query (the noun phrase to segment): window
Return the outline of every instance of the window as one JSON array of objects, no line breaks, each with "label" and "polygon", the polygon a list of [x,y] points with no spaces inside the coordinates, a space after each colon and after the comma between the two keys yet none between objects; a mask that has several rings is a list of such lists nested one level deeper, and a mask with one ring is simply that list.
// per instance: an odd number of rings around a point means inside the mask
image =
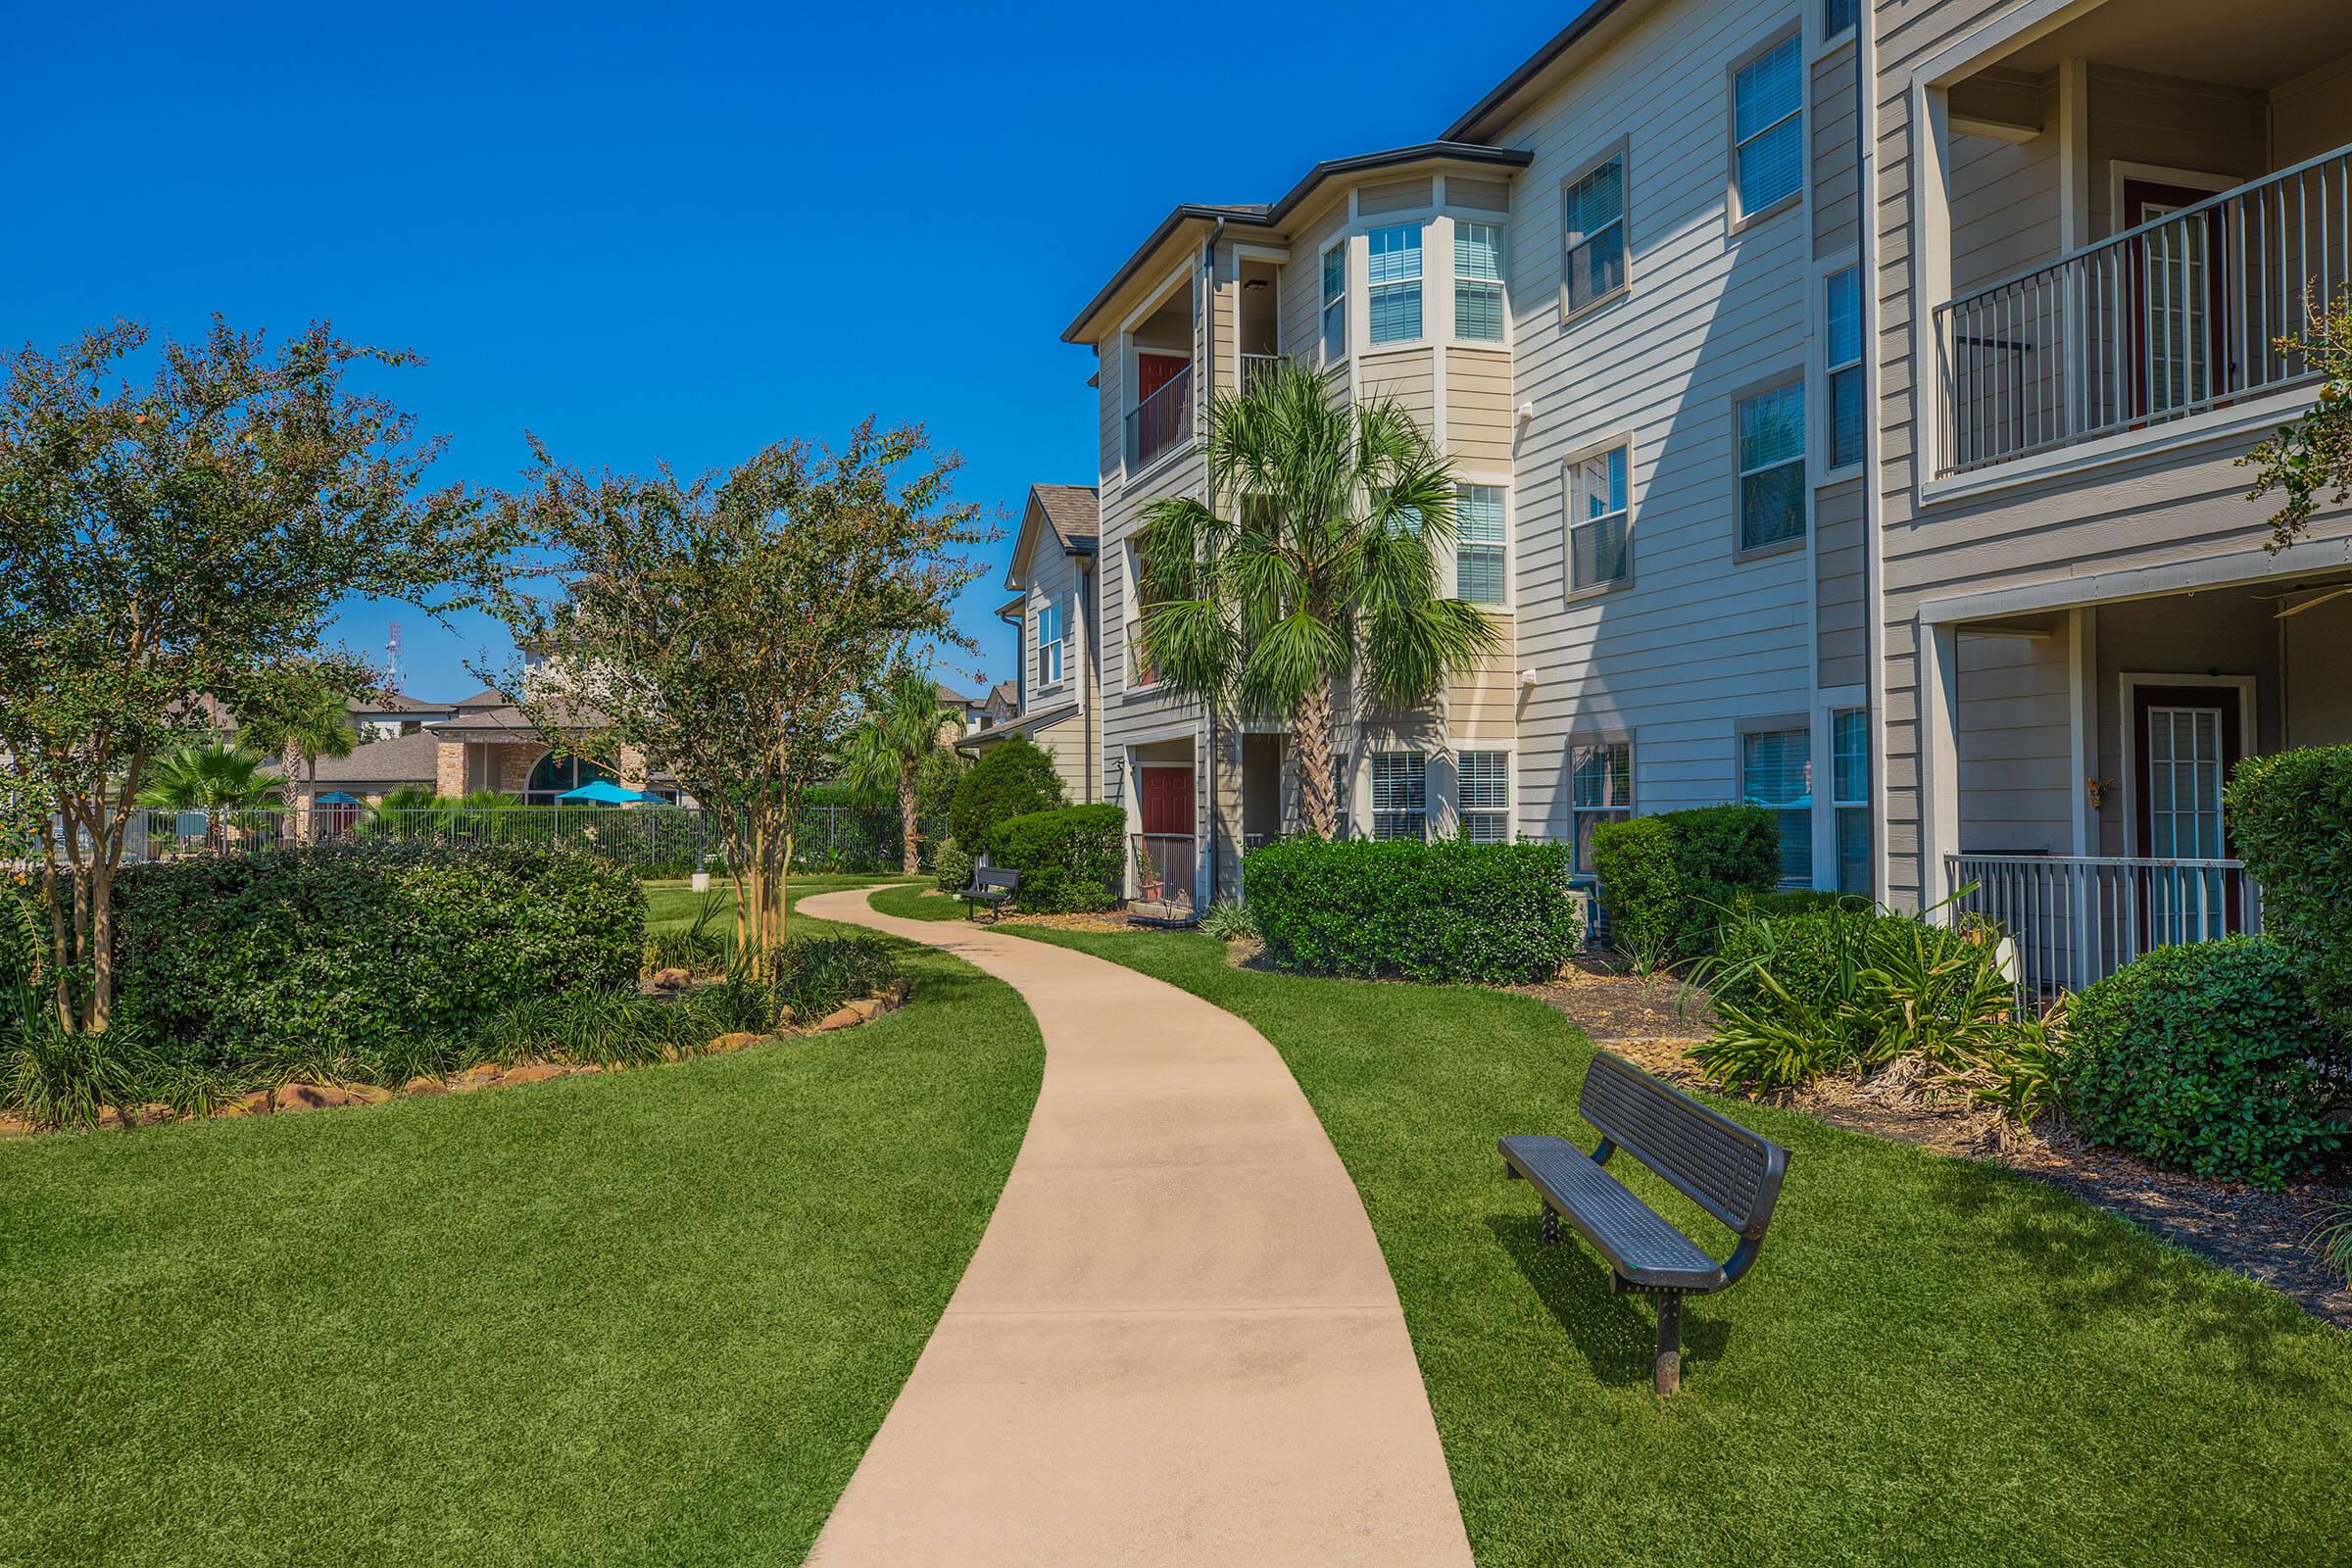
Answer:
[{"label": "window", "polygon": [[1755,550],[1802,537],[1806,529],[1806,488],[1804,466],[1804,392],[1801,380],[1792,382],[1739,402],[1737,414],[1739,483],[1739,546],[1741,551]]},{"label": "window", "polygon": [[1426,759],[1418,753],[1374,753],[1371,757],[1373,835],[1376,840],[1426,838]]},{"label": "window", "polygon": [[1326,364],[1346,359],[1348,351],[1347,312],[1347,242],[1343,240],[1322,253],[1321,314],[1322,353]]},{"label": "window", "polygon": [[1502,225],[1494,222],[1457,220],[1454,225],[1454,336],[1465,341],[1501,342],[1505,336],[1503,275]]},{"label": "window", "polygon": [[1734,80],[1734,186],[1737,205],[1736,221],[1764,212],[1800,191],[1803,174],[1803,142],[1801,119],[1801,66],[1798,34],[1790,33],[1737,71]]},{"label": "window", "polygon": [[1458,754],[1458,791],[1462,838],[1474,843],[1506,843],[1511,841],[1509,810],[1509,754],[1501,752],[1463,752]]},{"label": "window", "polygon": [[1422,227],[1418,223],[1374,229],[1368,235],[1369,269],[1368,321],[1370,343],[1380,345],[1417,340],[1422,336]]},{"label": "window", "polygon": [[1630,580],[1630,507],[1628,473],[1631,448],[1624,444],[1569,461],[1568,591],[1572,593]]},{"label": "window", "polygon": [[1827,416],[1828,466],[1836,470],[1863,462],[1863,335],[1858,267],[1848,267],[1828,276],[1825,283],[1825,355],[1827,370]]},{"label": "window", "polygon": [[1624,156],[1615,154],[1567,186],[1563,193],[1566,291],[1565,309],[1572,314],[1611,296],[1627,285],[1628,242],[1625,220]]},{"label": "window", "polygon": [[1063,677],[1063,612],[1058,603],[1049,602],[1039,606],[1036,617],[1036,632],[1038,666],[1038,681],[1041,688],[1053,685]]},{"label": "window", "polygon": [[1630,742],[1616,741],[1573,745],[1571,749],[1571,802],[1572,835],[1575,870],[1588,873],[1594,871],[1593,833],[1600,823],[1630,818],[1633,804]]},{"label": "window", "polygon": [[1859,0],[1824,0],[1824,14],[1823,32],[1825,38],[1832,38],[1857,25]]},{"label": "window", "polygon": [[1807,888],[1813,885],[1810,731],[1801,727],[1745,733],[1740,738],[1741,799],[1747,804],[1775,810],[1780,826],[1782,871],[1781,884],[1784,888]]},{"label": "window", "polygon": [[1506,525],[1503,488],[1490,485],[1459,485],[1456,490],[1456,595],[1464,601],[1499,605],[1506,600]]},{"label": "window", "polygon": [[1871,846],[1871,814],[1869,805],[1870,742],[1867,710],[1849,708],[1832,713],[1832,799],[1835,820],[1838,887],[1840,892],[1870,897],[1876,890]]}]

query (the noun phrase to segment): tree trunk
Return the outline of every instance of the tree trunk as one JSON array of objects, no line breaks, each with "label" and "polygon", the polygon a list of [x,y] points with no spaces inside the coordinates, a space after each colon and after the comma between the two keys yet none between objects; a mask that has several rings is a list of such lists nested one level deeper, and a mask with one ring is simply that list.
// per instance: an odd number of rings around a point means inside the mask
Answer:
[{"label": "tree trunk", "polygon": [[114,955],[112,891],[113,871],[112,858],[101,850],[90,870],[90,955],[92,981],[86,1011],[86,1032],[92,1035],[104,1034],[109,1027],[114,1000]]},{"label": "tree trunk", "polygon": [[52,944],[52,975],[55,1006],[59,1027],[69,1033],[74,1032],[77,1021],[72,988],[74,936],[68,898],[61,895],[53,844],[46,847],[44,861],[44,889],[49,906]]},{"label": "tree trunk", "polygon": [[1331,760],[1331,717],[1333,705],[1330,676],[1320,676],[1293,713],[1293,735],[1301,816],[1306,831],[1328,841],[1337,835],[1339,820]]},{"label": "tree trunk", "polygon": [[903,872],[914,875],[919,869],[918,797],[915,765],[910,762],[902,765],[899,783],[899,805],[902,823]]},{"label": "tree trunk", "polygon": [[283,783],[283,841],[290,846],[302,842],[302,820],[298,814],[299,797],[296,788],[301,751],[296,742],[289,737],[283,748],[280,760]]}]

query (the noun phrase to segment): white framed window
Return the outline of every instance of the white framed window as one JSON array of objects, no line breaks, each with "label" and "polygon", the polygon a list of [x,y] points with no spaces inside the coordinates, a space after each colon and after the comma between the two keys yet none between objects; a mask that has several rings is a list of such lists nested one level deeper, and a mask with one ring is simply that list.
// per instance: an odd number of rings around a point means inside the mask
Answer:
[{"label": "white framed window", "polygon": [[1503,605],[1507,598],[1507,525],[1504,488],[1496,485],[1464,484],[1456,486],[1456,596],[1467,602]]},{"label": "white framed window", "polygon": [[1457,753],[1457,788],[1461,837],[1474,843],[1506,843],[1511,841],[1509,789],[1510,754],[1499,751],[1465,751]]},{"label": "white framed window", "polygon": [[1564,261],[1564,315],[1574,315],[1618,295],[1628,287],[1630,252],[1627,223],[1626,156],[1621,148],[1562,186]]},{"label": "white framed window", "polygon": [[1036,633],[1038,683],[1041,689],[1053,686],[1062,679],[1064,647],[1062,607],[1056,602],[1049,601],[1040,605],[1036,614]]},{"label": "white framed window", "polygon": [[1571,834],[1574,869],[1585,874],[1594,872],[1593,834],[1601,823],[1629,819],[1633,809],[1633,782],[1630,740],[1602,740],[1571,745]]},{"label": "white framed window", "polygon": [[1774,811],[1780,828],[1781,887],[1794,889],[1811,887],[1814,883],[1811,738],[1807,726],[1750,730],[1740,735],[1740,799],[1747,804]]},{"label": "white framed window", "polygon": [[1831,802],[1833,808],[1838,891],[1871,898],[1875,891],[1871,837],[1870,785],[1870,741],[1867,710],[1857,708],[1833,710],[1831,717]]},{"label": "white framed window", "polygon": [[1348,353],[1347,301],[1348,285],[1348,244],[1343,238],[1324,251],[1321,258],[1321,347],[1324,364],[1332,364],[1344,360]]},{"label": "white framed window", "polygon": [[1423,279],[1422,225],[1418,222],[1371,229],[1367,235],[1369,342],[1375,346],[1415,341],[1423,336]]},{"label": "white framed window", "polygon": [[1381,840],[1427,838],[1426,757],[1416,752],[1384,752],[1371,754],[1373,838]]},{"label": "white framed window", "polygon": [[1630,439],[1567,459],[1567,590],[1570,595],[1620,585],[1631,580],[1630,518]]},{"label": "white framed window", "polygon": [[1454,288],[1454,333],[1457,340],[1501,343],[1506,335],[1503,272],[1503,225],[1497,222],[1457,220],[1453,225]]},{"label": "white framed window", "polygon": [[1827,275],[1824,281],[1825,419],[1826,466],[1834,471],[1862,464],[1865,414],[1863,392],[1863,331],[1859,267],[1849,266]]},{"label": "white framed window", "polygon": [[1733,190],[1735,226],[1773,210],[1799,194],[1803,184],[1802,68],[1799,32],[1792,30],[1755,52],[1736,68],[1733,74]]},{"label": "white framed window", "polygon": [[1800,377],[1738,401],[1736,415],[1738,480],[1738,549],[1742,552],[1761,550],[1803,537],[1807,524],[1805,459],[1805,391]]},{"label": "white framed window", "polygon": [[1823,34],[1825,41],[1833,39],[1856,26],[1861,0],[1823,0]]}]

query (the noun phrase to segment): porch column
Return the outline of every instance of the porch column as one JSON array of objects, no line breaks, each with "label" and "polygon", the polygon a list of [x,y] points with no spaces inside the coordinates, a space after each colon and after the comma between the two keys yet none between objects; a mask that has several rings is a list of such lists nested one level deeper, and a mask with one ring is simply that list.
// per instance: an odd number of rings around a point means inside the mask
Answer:
[{"label": "porch column", "polygon": [[436,743],[434,791],[437,795],[454,798],[466,793],[466,745],[461,741],[441,740]]},{"label": "porch column", "polygon": [[1920,842],[1923,905],[1931,906],[1947,899],[1954,890],[1944,858],[1959,849],[1958,722],[1958,631],[1956,625],[1933,623],[1923,617],[1917,624],[1919,758],[1921,800]]}]

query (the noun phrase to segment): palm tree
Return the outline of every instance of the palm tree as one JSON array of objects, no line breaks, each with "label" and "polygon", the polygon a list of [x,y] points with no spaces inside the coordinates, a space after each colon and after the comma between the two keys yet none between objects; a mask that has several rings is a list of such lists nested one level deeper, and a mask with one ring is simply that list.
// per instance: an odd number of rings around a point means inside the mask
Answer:
[{"label": "palm tree", "polygon": [[1149,503],[1140,535],[1143,656],[1162,682],[1197,698],[1289,717],[1304,825],[1326,839],[1337,830],[1331,752],[1337,688],[1347,679],[1358,705],[1423,706],[1501,643],[1497,622],[1478,606],[1441,595],[1438,571],[1454,530],[1455,477],[1412,416],[1391,400],[1336,406],[1321,375],[1288,361],[1212,405],[1207,445],[1210,502],[1171,497]]},{"label": "palm tree", "polygon": [[[314,795],[318,760],[322,758],[340,759],[352,755],[357,738],[346,694],[317,682],[306,682],[292,689],[285,709],[258,716],[245,728],[259,750],[278,756],[285,780],[291,785],[300,771],[306,795]],[[285,800],[288,841],[301,837],[295,815],[297,795],[289,789]]]},{"label": "palm tree", "polygon": [[278,803],[281,785],[262,772],[268,760],[260,753],[238,744],[213,740],[186,744],[150,763],[136,804],[147,808],[175,811],[201,810],[206,814],[208,846],[220,848],[220,812],[267,808]]},{"label": "palm tree", "polygon": [[924,764],[944,749],[943,737],[961,728],[960,716],[944,703],[929,670],[903,663],[890,676],[877,702],[844,738],[841,750],[846,779],[857,792],[871,799],[885,799],[895,793],[901,816],[903,870],[908,874],[919,870],[918,783]]}]

